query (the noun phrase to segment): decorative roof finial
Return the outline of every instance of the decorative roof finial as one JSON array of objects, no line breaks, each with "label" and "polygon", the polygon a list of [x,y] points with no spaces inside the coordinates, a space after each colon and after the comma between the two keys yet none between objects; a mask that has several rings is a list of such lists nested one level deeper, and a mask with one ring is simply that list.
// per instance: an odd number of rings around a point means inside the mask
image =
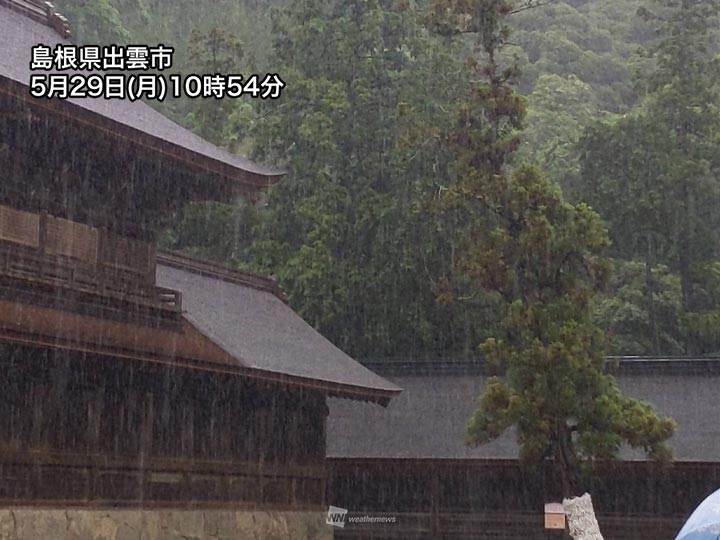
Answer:
[{"label": "decorative roof finial", "polygon": [[71,37],[71,33],[67,19],[57,12],[53,4],[49,1],[37,0],[0,0],[0,4],[31,18],[54,29],[62,38],[67,39]]},{"label": "decorative roof finial", "polygon": [[54,5],[49,1],[45,1],[44,3],[46,10],[46,16],[49,25],[64,38],[67,39],[71,37],[71,33],[67,18],[56,11]]}]

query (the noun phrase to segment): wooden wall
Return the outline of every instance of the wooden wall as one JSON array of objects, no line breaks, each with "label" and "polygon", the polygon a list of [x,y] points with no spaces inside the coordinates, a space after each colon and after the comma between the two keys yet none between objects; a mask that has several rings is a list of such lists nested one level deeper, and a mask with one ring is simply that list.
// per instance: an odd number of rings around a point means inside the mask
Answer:
[{"label": "wooden wall", "polygon": [[[512,539],[552,538],[543,529],[542,509],[545,502],[560,501],[558,483],[549,466],[528,470],[511,460],[447,460],[359,459],[328,459],[328,504],[348,509],[353,515],[396,516],[397,523],[357,525],[348,524],[336,533],[336,539],[469,539],[502,538]],[[666,469],[643,462],[626,462],[599,471],[582,487],[592,494],[603,533],[612,540],[656,540],[662,538],[673,538],[691,512],[706,496],[720,487],[720,463],[676,463]]]},{"label": "wooden wall", "polygon": [[[192,200],[229,200],[231,188],[239,186],[193,165],[147,148],[131,137],[115,137],[90,127],[78,118],[66,117],[13,96],[0,92],[0,140],[8,147],[0,153],[0,204],[34,213],[46,212],[61,218],[108,230],[121,237],[153,242],[164,225],[171,220],[174,212]],[[64,108],[61,104],[51,109]],[[84,112],[75,110],[80,117]]]},{"label": "wooden wall", "polygon": [[114,358],[0,345],[0,498],[0,502],[21,504],[63,501],[68,504],[149,505],[181,505],[190,504],[289,507],[317,507],[323,502],[326,406],[323,394],[202,371],[152,366]]}]

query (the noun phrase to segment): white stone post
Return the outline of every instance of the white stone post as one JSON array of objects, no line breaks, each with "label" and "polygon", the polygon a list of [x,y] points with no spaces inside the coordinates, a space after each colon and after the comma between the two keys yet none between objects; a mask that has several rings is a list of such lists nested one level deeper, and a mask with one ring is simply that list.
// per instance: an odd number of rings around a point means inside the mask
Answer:
[{"label": "white stone post", "polygon": [[564,500],[563,504],[568,520],[569,532],[574,540],[603,540],[595,515],[590,494],[586,493],[580,497]]}]

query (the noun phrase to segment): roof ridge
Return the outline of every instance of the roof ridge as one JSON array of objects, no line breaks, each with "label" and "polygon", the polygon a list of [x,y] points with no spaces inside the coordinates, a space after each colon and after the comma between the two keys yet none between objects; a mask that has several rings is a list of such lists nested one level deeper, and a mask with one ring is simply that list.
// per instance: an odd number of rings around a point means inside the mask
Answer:
[{"label": "roof ridge", "polygon": [[[406,363],[421,364],[476,364],[484,360],[481,355],[473,356],[461,356],[440,356],[434,357],[430,356],[416,357],[409,356],[367,357],[360,360],[364,362],[376,364],[385,364],[389,365]],[[606,355],[605,360],[634,361],[683,361],[706,360],[720,360],[720,354],[716,353],[710,354],[688,355],[648,355],[644,356],[634,355]]]},{"label": "roof ridge", "polygon": [[157,263],[236,284],[247,286],[273,294],[287,304],[288,296],[274,277],[243,271],[224,265],[173,251],[159,250],[157,254]]},{"label": "roof ridge", "polygon": [[0,0],[0,4],[5,6],[55,30],[62,38],[67,39],[71,37],[71,32],[67,18],[55,10],[55,6],[50,1],[34,0]]},{"label": "roof ridge", "polygon": [[[502,366],[489,365],[481,356],[469,357],[453,357],[423,358],[415,359],[411,357],[362,358],[357,361],[381,375],[392,376],[455,375],[459,376],[474,375],[497,375],[502,373]],[[611,373],[630,373],[644,371],[655,371],[666,373],[720,372],[720,356],[716,355],[676,356],[605,356],[605,369]]]}]

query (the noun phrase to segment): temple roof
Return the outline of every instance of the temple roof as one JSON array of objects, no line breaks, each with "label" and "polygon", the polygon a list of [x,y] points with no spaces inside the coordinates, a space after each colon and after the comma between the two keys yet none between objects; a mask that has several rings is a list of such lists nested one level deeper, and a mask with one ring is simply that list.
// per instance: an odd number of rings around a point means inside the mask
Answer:
[{"label": "temple roof", "polygon": [[[308,324],[287,305],[285,294],[272,278],[234,270],[176,254],[158,253],[156,270],[160,294],[171,292],[183,301],[176,320],[147,313],[140,299],[135,305],[130,301],[123,307],[109,302],[110,297],[101,297],[100,304],[96,304],[80,291],[73,288],[69,297],[80,303],[72,310],[66,305],[67,293],[57,285],[51,285],[53,294],[47,294],[5,284],[0,302],[0,341],[38,347],[86,352],[106,358],[127,359],[174,367],[239,376],[277,384],[305,388],[332,396],[386,405],[401,389],[349,357]],[[99,315],[98,307],[106,308]]]},{"label": "temple roof", "polygon": [[158,258],[157,279],[159,285],[182,292],[184,319],[236,361],[236,371],[246,375],[283,381],[326,390],[331,394],[386,404],[389,399],[400,392],[399,388],[355,361],[325,338],[291,309],[285,302],[279,286],[272,279],[235,271],[176,255],[160,254]]},{"label": "temple roof", "polygon": [[[366,365],[404,389],[402,394],[395,398],[386,409],[374,408],[361,403],[331,400],[328,424],[327,456],[343,458],[468,459],[514,459],[519,455],[513,430],[509,430],[496,440],[473,449],[464,443],[467,423],[475,408],[476,401],[488,376],[480,364],[463,362],[405,363],[375,361]],[[628,395],[650,402],[659,413],[675,418],[679,428],[670,443],[679,461],[720,461],[720,405],[716,397],[720,384],[720,358],[623,358],[610,361],[621,388]],[[620,455],[627,459],[643,459],[640,454],[624,450]]]},{"label": "temple roof", "polygon": [[72,118],[103,131],[107,135],[133,141],[170,158],[184,162],[189,166],[203,169],[234,181],[248,190],[262,189],[278,181],[282,172],[252,162],[212,144],[172,121],[141,101],[95,99],[91,98],[59,100],[35,99],[29,93],[31,47],[42,44],[53,47],[57,44],[71,44],[49,25],[44,23],[30,11],[25,12],[16,8],[21,4],[34,5],[34,1],[0,0],[0,92],[12,94],[34,106],[52,110],[57,114]]}]

